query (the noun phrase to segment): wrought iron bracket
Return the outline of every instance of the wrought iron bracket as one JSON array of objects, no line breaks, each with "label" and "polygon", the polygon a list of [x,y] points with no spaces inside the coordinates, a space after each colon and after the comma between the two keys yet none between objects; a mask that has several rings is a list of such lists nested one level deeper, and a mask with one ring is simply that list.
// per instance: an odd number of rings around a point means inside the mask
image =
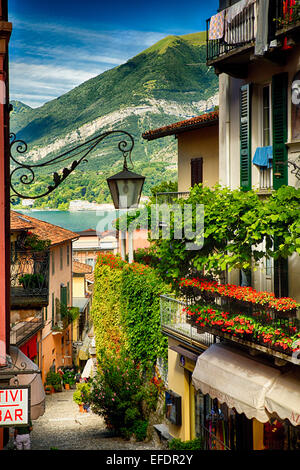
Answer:
[{"label": "wrought iron bracket", "polygon": [[[128,169],[128,165],[127,160],[132,166],[131,155],[134,145],[134,140],[131,134],[122,130],[112,130],[100,134],[55,157],[43,162],[39,163],[26,162],[26,154],[28,147],[25,142],[17,138],[14,133],[10,133],[10,154],[12,165],[12,170],[10,176],[11,200],[13,201],[16,196],[22,199],[38,199],[47,196],[55,190],[82,162],[88,162],[87,157],[105,138],[114,134],[119,134],[123,135],[123,139],[118,142],[117,146],[124,159],[124,163],[123,168]],[[41,168],[50,167],[73,159],[72,163],[67,167],[63,168],[60,172],[53,172],[53,183],[48,186],[41,194],[28,194],[21,192],[18,187],[20,184],[24,187],[28,187],[36,181],[36,171]]]}]

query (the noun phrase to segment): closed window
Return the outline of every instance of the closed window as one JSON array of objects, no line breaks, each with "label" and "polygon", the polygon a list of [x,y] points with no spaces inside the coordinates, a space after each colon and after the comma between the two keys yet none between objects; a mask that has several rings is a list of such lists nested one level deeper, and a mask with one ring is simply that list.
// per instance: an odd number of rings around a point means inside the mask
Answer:
[{"label": "closed window", "polygon": [[63,267],[63,247],[60,247],[60,268],[62,271]]},{"label": "closed window", "polygon": [[193,186],[196,184],[204,183],[203,182],[203,158],[201,157],[199,158],[197,158],[191,159],[191,186]]}]

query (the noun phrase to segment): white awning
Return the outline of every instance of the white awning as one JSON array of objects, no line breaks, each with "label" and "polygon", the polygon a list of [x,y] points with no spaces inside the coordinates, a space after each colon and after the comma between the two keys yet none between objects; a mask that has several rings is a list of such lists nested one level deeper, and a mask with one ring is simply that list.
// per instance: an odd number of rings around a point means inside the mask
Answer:
[{"label": "white awning", "polygon": [[95,359],[91,358],[89,358],[85,366],[81,375],[81,378],[88,378],[86,379],[92,378],[95,376],[96,370],[96,364]]},{"label": "white awning", "polygon": [[276,413],[282,420],[287,419],[295,426],[300,425],[300,371],[295,369],[283,374],[277,378],[271,389],[267,391],[265,401],[267,410],[271,413]]},{"label": "white awning", "polygon": [[242,353],[218,343],[211,346],[198,357],[192,378],[194,387],[198,390],[200,389],[203,394],[209,394],[212,398],[216,398],[222,403],[226,403],[229,408],[235,408],[238,413],[244,413],[250,419],[255,418],[261,422],[267,422],[269,417],[265,408],[265,397],[266,393],[272,386],[280,373],[277,369],[259,362]]},{"label": "white awning", "polygon": [[[17,374],[18,385],[22,386],[26,385],[30,385],[31,393],[31,401],[30,414],[32,421],[43,415],[45,410],[45,393],[42,380],[40,373],[33,373],[31,374]],[[18,373],[22,370],[38,370],[38,366],[32,361],[18,348],[14,346],[10,346],[10,355],[12,363],[13,369],[14,367]],[[16,378],[12,378],[9,385],[15,385],[14,380]]]}]

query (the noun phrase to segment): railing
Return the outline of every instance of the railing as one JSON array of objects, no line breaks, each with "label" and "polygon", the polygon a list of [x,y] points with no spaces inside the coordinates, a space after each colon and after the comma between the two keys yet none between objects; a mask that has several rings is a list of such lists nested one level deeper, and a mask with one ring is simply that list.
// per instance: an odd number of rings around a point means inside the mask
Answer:
[{"label": "railing", "polygon": [[276,0],[275,19],[274,17],[276,32],[280,32],[287,29],[292,28],[297,25],[300,26],[300,4],[299,0]]},{"label": "railing", "polygon": [[273,185],[273,179],[272,172],[272,168],[260,167],[259,173],[260,183],[259,181],[259,186],[260,190],[268,190],[272,189]]},{"label": "railing", "polygon": [[206,28],[207,34],[207,63],[243,46],[251,44],[255,40],[256,34],[256,28],[257,14],[256,10],[257,6],[257,2],[252,2],[248,7],[243,9],[241,13],[232,18],[229,23],[225,18],[224,24],[224,28],[222,37],[214,39],[209,38],[215,37],[210,34],[212,18],[208,19]]},{"label": "railing", "polygon": [[43,321],[42,314],[28,321],[20,322],[15,325],[11,325],[10,332],[10,343],[15,345],[19,345],[20,343],[34,335],[38,331],[43,327]]},{"label": "railing", "polygon": [[209,346],[215,342],[214,336],[208,333],[199,334],[196,327],[192,326],[186,313],[184,310],[188,304],[169,295],[160,295],[161,326],[163,331],[172,334],[183,336],[188,340],[192,340],[202,345]]},{"label": "railing", "polygon": [[279,299],[274,298],[275,303],[282,301],[282,307],[268,307],[267,302],[259,302],[259,295],[264,296],[264,292],[258,294],[256,302],[243,300],[234,297],[234,293],[230,296],[222,289],[227,286],[219,285],[221,294],[208,288],[202,290],[195,286],[189,286],[181,286],[182,293],[188,300],[187,314],[188,320],[197,330],[199,334],[206,332],[223,338],[245,343],[249,346],[262,350],[269,354],[278,356],[293,361],[293,352],[300,349],[300,313],[296,306],[289,309],[281,308],[290,300],[285,298]]},{"label": "railing", "polygon": [[12,255],[11,266],[11,306],[14,308],[28,307],[36,308],[43,307],[48,305],[49,285],[49,250],[41,251],[17,251]]}]

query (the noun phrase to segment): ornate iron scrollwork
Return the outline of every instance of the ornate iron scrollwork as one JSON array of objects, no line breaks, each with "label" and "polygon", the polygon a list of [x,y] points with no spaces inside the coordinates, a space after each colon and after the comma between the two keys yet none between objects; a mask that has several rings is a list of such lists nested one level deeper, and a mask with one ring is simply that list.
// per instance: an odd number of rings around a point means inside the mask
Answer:
[{"label": "ornate iron scrollwork", "polygon": [[[297,179],[300,180],[300,154],[297,159],[295,161],[289,160],[288,160],[287,164],[293,168],[291,171],[292,175],[293,173]],[[295,163],[298,162],[299,162],[299,164]]]},{"label": "ornate iron scrollwork", "polygon": [[[131,160],[131,153],[134,146],[134,140],[131,134],[122,130],[115,130],[105,132],[47,161],[39,163],[27,163],[19,158],[24,157],[28,149],[27,143],[17,138],[14,133],[10,133],[10,155],[14,166],[10,175],[11,201],[16,197],[24,199],[38,199],[47,196],[57,188],[82,162],[87,162],[87,156],[107,137],[113,134],[124,134],[124,139],[118,142],[118,150],[122,153],[124,160],[124,165],[127,169],[127,159]],[[41,194],[25,194],[17,187],[21,184],[24,187],[31,185],[36,181],[36,170],[50,166],[54,166],[72,159],[74,159],[69,167],[65,167],[59,174],[56,170],[53,174],[53,183],[49,185]]]}]

